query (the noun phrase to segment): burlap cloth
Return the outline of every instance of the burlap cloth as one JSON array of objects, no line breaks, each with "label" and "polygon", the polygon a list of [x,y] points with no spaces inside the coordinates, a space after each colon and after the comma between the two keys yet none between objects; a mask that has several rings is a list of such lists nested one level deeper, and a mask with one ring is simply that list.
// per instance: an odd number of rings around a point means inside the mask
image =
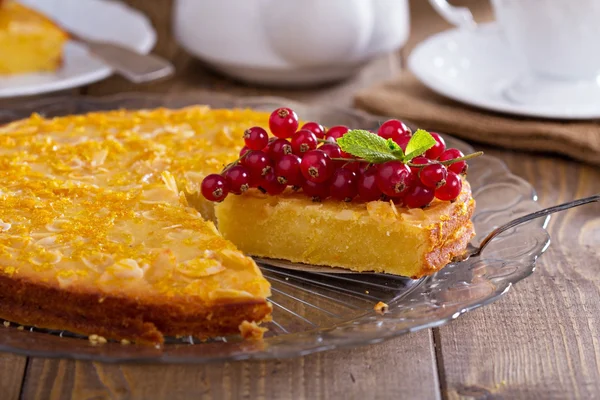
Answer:
[{"label": "burlap cloth", "polygon": [[[512,149],[558,153],[600,166],[600,120],[580,121],[563,121],[536,119],[494,113],[462,104],[438,95],[425,87],[409,72],[405,70],[391,81],[369,88],[357,94],[355,98],[356,106],[375,114],[390,116],[411,121],[425,129],[447,133],[465,139]],[[411,38],[405,50],[410,51],[414,45],[433,33],[450,28],[428,5],[426,0],[411,1],[412,26]],[[491,20],[491,11],[485,1],[462,2],[471,5],[477,20]]]}]

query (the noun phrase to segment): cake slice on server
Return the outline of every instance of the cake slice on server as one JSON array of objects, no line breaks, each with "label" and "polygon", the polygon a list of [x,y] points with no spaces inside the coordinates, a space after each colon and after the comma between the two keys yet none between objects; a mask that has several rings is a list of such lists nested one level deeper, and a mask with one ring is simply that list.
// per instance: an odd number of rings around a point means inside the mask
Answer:
[{"label": "cake slice on server", "polygon": [[432,274],[463,253],[474,232],[471,218],[475,205],[470,186],[465,177],[467,166],[465,160],[481,153],[464,156],[458,149],[447,149],[440,135],[419,130],[414,134],[398,120],[390,120],[381,125],[377,134],[340,126],[332,127],[326,131],[317,123],[311,122],[298,129],[298,119],[292,110],[284,108],[272,112],[269,128],[276,137],[269,139],[265,128],[255,127],[248,129],[243,155],[220,174],[212,174],[203,180],[202,191],[207,200],[216,201],[215,211],[220,232],[246,254],[307,264],[345,268],[353,271],[386,273],[418,278]]}]

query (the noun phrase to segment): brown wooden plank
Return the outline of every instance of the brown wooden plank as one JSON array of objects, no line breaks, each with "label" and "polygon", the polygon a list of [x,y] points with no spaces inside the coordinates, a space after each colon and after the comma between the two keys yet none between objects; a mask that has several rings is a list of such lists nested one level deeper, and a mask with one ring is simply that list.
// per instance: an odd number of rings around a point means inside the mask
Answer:
[{"label": "brown wooden plank", "polygon": [[26,357],[5,353],[0,354],[0,398],[4,400],[15,400],[19,398],[22,384],[24,378],[27,359]]},{"label": "brown wooden plank", "polygon": [[31,359],[27,374],[23,399],[65,399],[69,398],[120,399],[230,399],[234,398],[267,399],[295,398],[301,399],[340,398],[354,399],[395,398],[401,394],[407,398],[439,399],[439,390],[435,368],[432,362],[433,349],[429,331],[423,331],[380,344],[348,350],[326,352],[289,360],[196,365],[118,365],[60,360]]},{"label": "brown wooden plank", "polygon": [[[600,204],[594,204],[553,216],[549,228],[553,242],[547,253],[543,255],[533,276],[518,284],[498,303],[470,314],[436,332],[438,355],[443,359],[442,382],[447,398],[509,398],[529,399],[600,398],[600,235]],[[556,158],[495,151],[489,151],[499,155],[507,161],[512,171],[531,182],[538,192],[541,204],[547,206],[600,192],[600,169]]]}]

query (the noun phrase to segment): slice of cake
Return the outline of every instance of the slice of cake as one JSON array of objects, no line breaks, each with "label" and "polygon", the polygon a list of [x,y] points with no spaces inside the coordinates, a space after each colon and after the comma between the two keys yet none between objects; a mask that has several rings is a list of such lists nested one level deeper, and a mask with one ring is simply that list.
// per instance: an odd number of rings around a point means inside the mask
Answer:
[{"label": "slice of cake", "polygon": [[453,202],[434,201],[427,209],[408,209],[387,201],[357,202],[342,202],[331,199],[316,203],[302,194],[290,192],[276,196],[270,196],[254,189],[241,196],[229,196],[215,207],[220,232],[246,254],[309,264],[339,267],[359,271],[382,272],[416,278],[431,274],[446,265],[456,256],[462,254],[473,235],[473,225],[470,219],[474,210],[474,205],[469,186],[465,181],[461,195]]},{"label": "slice of cake", "polygon": [[247,254],[260,257],[287,260],[298,263],[345,268],[353,271],[386,273],[418,278],[432,274],[463,253],[474,234],[471,218],[475,205],[469,183],[465,180],[466,160],[479,154],[464,156],[458,149],[446,149],[444,140],[440,135],[419,130],[414,134],[399,120],[390,120],[381,125],[377,133],[337,126],[326,131],[317,123],[309,122],[298,130],[297,116],[289,108],[281,108],[271,113],[268,129],[278,138],[269,140],[266,129],[254,127],[247,130],[245,136],[246,149],[240,158],[221,173],[207,176],[202,184],[202,193],[208,199],[217,202],[216,215],[220,232]]},{"label": "slice of cake", "polygon": [[239,332],[241,328],[270,318],[270,286],[254,262],[228,241],[187,202],[190,198],[200,208],[209,203],[200,200],[196,188],[207,173],[236,159],[245,126],[266,122],[268,114],[244,110],[211,110],[207,107],[192,107],[181,110],[119,111],[46,119],[36,116],[0,127],[0,318],[21,324],[146,343],[160,344],[166,335],[193,335],[203,338]]},{"label": "slice of cake", "polygon": [[43,15],[31,9],[12,0],[0,2],[0,74],[10,74],[36,72],[45,72],[54,71],[61,66],[63,49],[68,37],[67,33]]}]

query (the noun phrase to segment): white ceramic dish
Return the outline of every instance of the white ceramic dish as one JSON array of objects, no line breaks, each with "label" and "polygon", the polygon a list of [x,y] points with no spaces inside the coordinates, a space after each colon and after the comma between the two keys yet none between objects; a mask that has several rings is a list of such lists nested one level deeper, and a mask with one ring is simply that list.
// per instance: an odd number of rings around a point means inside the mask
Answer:
[{"label": "white ceramic dish", "polygon": [[[500,112],[525,116],[559,119],[592,119],[600,117],[600,103],[592,101],[574,106],[555,104],[525,104],[512,101],[506,92],[518,78],[524,75],[528,69],[513,55],[495,23],[478,25],[475,31],[460,29],[454,29],[437,34],[424,41],[413,50],[408,59],[408,67],[424,85],[438,93],[458,101],[478,107]],[[583,81],[580,85],[587,85]],[[582,91],[587,90],[583,86]]]},{"label": "white ceramic dish", "polygon": [[[141,13],[119,2],[108,0],[19,0],[24,4],[41,11],[67,29],[84,37],[113,42],[123,45],[145,54],[151,51],[156,41],[156,34],[149,20]],[[95,82],[108,77],[112,72],[110,68],[87,52],[84,46],[74,42],[68,42],[64,52],[64,65],[54,73],[25,74],[9,76],[0,76],[0,98],[34,95],[73,88]]]}]

